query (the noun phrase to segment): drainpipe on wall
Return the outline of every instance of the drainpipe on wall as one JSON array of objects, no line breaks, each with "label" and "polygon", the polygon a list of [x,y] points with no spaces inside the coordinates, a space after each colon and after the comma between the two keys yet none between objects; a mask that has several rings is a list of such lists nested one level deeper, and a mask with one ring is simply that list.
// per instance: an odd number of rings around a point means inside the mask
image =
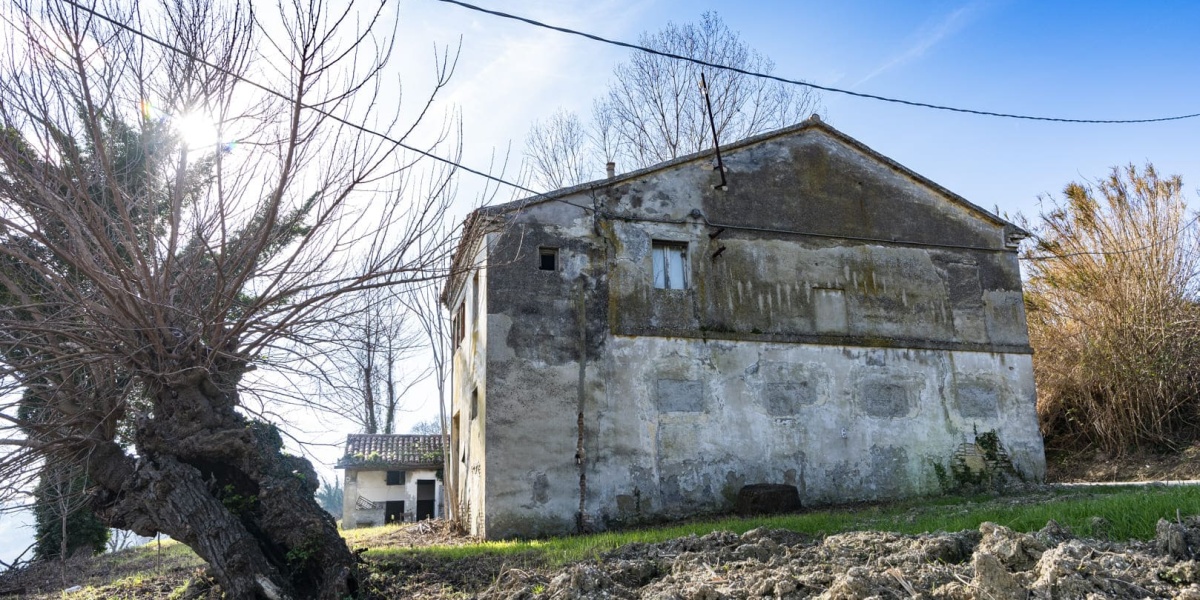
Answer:
[{"label": "drainpipe on wall", "polygon": [[585,385],[586,381],[587,339],[586,327],[587,323],[585,294],[586,286],[585,276],[581,274],[578,279],[578,290],[576,303],[579,332],[577,398],[577,451],[575,457],[579,475],[579,507],[577,515],[577,532],[582,533],[587,530],[586,503],[587,482],[586,477],[585,435],[584,414],[586,391]]}]

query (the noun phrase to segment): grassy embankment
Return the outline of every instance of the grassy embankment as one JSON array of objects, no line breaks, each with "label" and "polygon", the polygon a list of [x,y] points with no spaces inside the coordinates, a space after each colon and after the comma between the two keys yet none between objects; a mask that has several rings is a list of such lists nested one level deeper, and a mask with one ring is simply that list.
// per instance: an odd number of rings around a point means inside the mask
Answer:
[{"label": "grassy embankment", "polygon": [[[489,554],[498,555],[535,554],[549,564],[564,564],[594,556],[633,542],[654,543],[694,534],[699,536],[713,531],[728,530],[740,533],[759,527],[786,529],[816,536],[829,535],[857,530],[878,530],[912,534],[977,528],[983,522],[990,521],[1024,532],[1032,532],[1042,528],[1052,519],[1083,537],[1102,536],[1113,540],[1152,539],[1158,519],[1200,514],[1200,487],[1124,487],[1050,492],[1033,496],[1003,497],[942,497],[875,506],[823,510],[779,516],[743,518],[727,517],[649,528],[538,540],[494,541],[452,546],[432,546],[421,548],[373,548],[365,554],[369,558],[384,558],[397,555],[430,556],[451,560]],[[345,532],[351,546],[370,546],[371,530]],[[1105,518],[1104,531],[1094,531],[1093,517]]]},{"label": "grassy embankment", "polygon": [[[502,541],[423,546],[404,531],[405,525],[356,530],[343,532],[352,548],[369,548],[365,555],[372,578],[398,578],[405,569],[434,569],[442,573],[437,577],[451,577],[470,563],[505,562],[551,567],[587,559],[630,543],[655,543],[689,535],[725,530],[741,533],[759,527],[786,529],[815,536],[859,530],[878,530],[912,534],[977,528],[980,523],[988,520],[1028,533],[1042,528],[1051,518],[1081,536],[1103,536],[1113,540],[1152,539],[1157,519],[1200,514],[1200,487],[1130,487],[1046,492],[1034,495],[999,497],[940,497],[882,505],[820,510],[772,517],[696,519],[690,522],[598,534],[525,541]],[[68,565],[68,585],[83,585],[80,591],[61,596],[73,600],[108,598],[176,598],[184,595],[187,578],[201,571],[202,563],[188,548],[173,542],[163,542],[160,556],[155,542],[144,546]],[[47,591],[34,598],[60,598],[62,586],[57,562],[38,567],[24,584]],[[1105,531],[1094,531],[1093,517],[1106,519]]]}]

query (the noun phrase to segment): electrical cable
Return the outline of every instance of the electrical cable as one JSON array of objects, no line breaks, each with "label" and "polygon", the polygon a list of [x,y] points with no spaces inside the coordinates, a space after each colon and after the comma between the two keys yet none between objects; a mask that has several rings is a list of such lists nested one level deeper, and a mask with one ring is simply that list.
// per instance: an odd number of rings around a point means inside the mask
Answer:
[{"label": "electrical cable", "polygon": [[[1125,121],[1113,120],[1097,121],[1011,115],[938,106],[873,96],[810,84],[718,65],[620,42],[613,41],[581,32],[543,24],[539,22],[478,7],[456,0],[438,0],[495,15],[527,22],[535,25],[595,39],[601,41],[704,65],[811,87],[918,106],[993,116],[1046,121],[1055,121],[1081,123],[1139,123],[1186,119],[1200,115],[1200,113],[1166,118]],[[560,198],[554,198],[526,187],[409,145],[388,135],[340,117],[313,105],[299,103],[300,107],[317,113],[361,132],[376,136],[397,146],[473,174],[531,194],[535,197],[560,202],[582,210],[596,212],[595,208],[576,204]],[[171,51],[214,69],[262,91],[290,102],[296,99],[199,57],[97,11],[72,0],[59,0],[65,3]],[[1041,260],[1061,258],[1082,254],[1093,254],[1100,255],[1129,253],[1157,245],[1153,243],[1143,248],[1114,252],[1084,252],[1062,255],[1032,256],[1022,257],[1021,260]],[[1194,220],[1182,228],[1176,235],[1197,221]]]},{"label": "electrical cable", "polygon": [[[1181,226],[1172,234],[1166,237],[1158,239],[1139,247],[1120,250],[1075,251],[1057,254],[1046,254],[1021,256],[1020,260],[1028,261],[1061,260],[1081,256],[1118,256],[1138,253],[1175,240],[1190,228],[1200,223],[1200,215],[1197,215]],[[1039,236],[1034,236],[1039,242],[1046,244],[1045,240]]]},{"label": "electrical cable", "polygon": [[[554,198],[518,184],[409,145],[386,134],[338,116],[316,106],[299,102],[301,108],[313,111],[327,118],[366,134],[374,135],[399,147],[476,175],[530,194],[536,197],[557,201],[588,211],[594,209],[558,198]],[[120,22],[106,15],[72,0],[59,0],[62,2],[96,17],[108,23],[189,59],[225,74],[266,93],[294,103],[296,99],[197,56],[133,27]]]},{"label": "electrical cable", "polygon": [[855,97],[923,108],[984,116],[1025,120],[1083,124],[1132,124],[1174,121],[1200,117],[1200,113],[1195,113],[1165,117],[1138,119],[1085,119],[1050,117],[997,112],[948,106],[865,93],[807,82],[715,63],[659,50],[636,44],[614,40],[582,31],[549,24],[522,16],[484,8],[458,0],[436,0],[487,14],[524,23],[538,27],[586,38],[595,41],[712,68],[738,73],[744,75]]}]

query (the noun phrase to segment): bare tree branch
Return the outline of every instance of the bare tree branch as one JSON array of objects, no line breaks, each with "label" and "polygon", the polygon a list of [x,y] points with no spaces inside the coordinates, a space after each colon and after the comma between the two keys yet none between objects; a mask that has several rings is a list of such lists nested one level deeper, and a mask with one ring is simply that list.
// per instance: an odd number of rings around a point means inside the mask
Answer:
[{"label": "bare tree branch", "polygon": [[[566,187],[598,177],[603,162],[615,162],[620,169],[633,170],[710,148],[712,136],[708,115],[698,87],[702,67],[693,63],[641,52],[632,54],[628,61],[617,66],[607,92],[594,102],[591,126],[585,130],[578,116],[560,110],[544,122],[535,122],[527,136],[525,153],[533,181],[546,189]],[[739,74],[731,71],[714,69],[706,73],[717,133],[721,142],[730,142],[792,124],[821,109],[818,95],[812,90]],[[698,23],[669,24],[660,31],[641,35],[640,45],[666,52],[755,72],[770,73],[775,69],[772,61],[752,49],[713,12],[705,12]]]},{"label": "bare tree branch", "polygon": [[[317,403],[318,398],[277,382],[305,365],[318,367],[331,324],[355,312],[347,301],[441,278],[450,240],[440,226],[453,195],[451,166],[417,167],[418,154],[400,148],[417,123],[403,123],[381,76],[393,48],[395,20],[387,3],[281,2],[264,11],[241,1],[165,0],[157,4],[100,0],[90,6],[113,22],[62,1],[14,0],[1,9],[0,108],[0,441],[0,494],[18,494],[44,464],[82,464],[94,485],[91,506],[108,524],[146,536],[167,532],[206,559],[228,598],[341,598],[358,590],[357,566],[330,517],[312,500],[318,481],[308,461],[282,453],[284,431],[251,415],[271,415],[273,402]],[[430,92],[416,111],[423,118],[452,73],[454,58],[448,52],[439,58]],[[460,133],[452,119],[426,147],[456,146]],[[128,23],[177,46],[174,52],[116,23]],[[367,120],[388,138],[366,135],[356,123]],[[204,121],[211,132],[198,137],[188,125]]]}]

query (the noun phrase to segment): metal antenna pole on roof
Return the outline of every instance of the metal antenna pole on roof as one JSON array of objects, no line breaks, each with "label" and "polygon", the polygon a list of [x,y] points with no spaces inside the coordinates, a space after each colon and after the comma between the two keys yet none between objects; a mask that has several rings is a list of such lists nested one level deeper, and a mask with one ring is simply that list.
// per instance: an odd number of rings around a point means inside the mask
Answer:
[{"label": "metal antenna pole on roof", "polygon": [[721,180],[720,184],[712,186],[714,189],[723,191],[727,190],[727,184],[724,166],[720,151],[717,130],[715,124],[715,120],[704,73],[701,71],[700,82],[700,89],[705,101],[713,137],[716,160],[716,167],[720,174]]}]

